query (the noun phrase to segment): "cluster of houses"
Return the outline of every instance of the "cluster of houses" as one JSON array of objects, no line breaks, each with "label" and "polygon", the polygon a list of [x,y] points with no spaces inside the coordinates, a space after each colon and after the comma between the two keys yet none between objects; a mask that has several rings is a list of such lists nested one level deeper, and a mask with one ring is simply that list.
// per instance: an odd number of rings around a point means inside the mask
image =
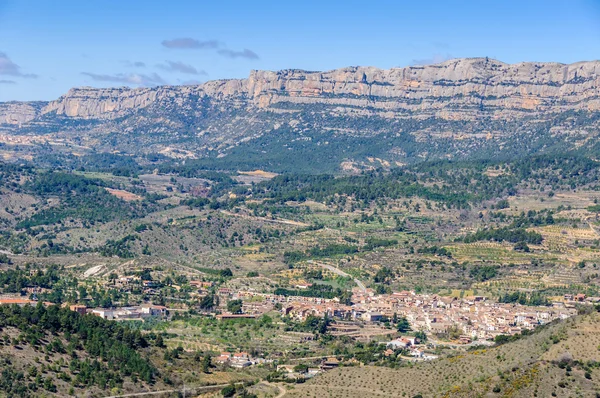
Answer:
[{"label": "cluster of houses", "polygon": [[230,366],[234,368],[245,368],[253,365],[260,364],[269,363],[273,361],[262,358],[254,358],[250,356],[247,352],[238,352],[234,353],[226,352],[221,352],[221,354],[213,359],[213,362],[217,364],[226,365]]},{"label": "cluster of houses", "polygon": [[419,360],[432,360],[438,358],[438,356],[431,354],[426,352],[425,347],[421,346],[418,338],[413,336],[402,336],[397,338],[386,343],[387,350],[383,353],[386,356],[394,355],[395,351],[400,349],[407,351],[410,355],[412,357]]},{"label": "cluster of houses", "polygon": [[[91,314],[109,320],[128,320],[143,319],[151,317],[166,318],[168,314],[168,307],[150,304],[143,304],[139,306],[121,307],[107,309],[103,308],[89,308],[85,305],[77,304],[69,305],[69,309],[82,315]],[[0,305],[16,305],[21,307],[30,305],[33,306],[37,305],[40,301],[17,297],[8,296],[4,297],[0,297]],[[43,305],[47,306],[54,305],[51,302],[43,302]],[[63,304],[64,308],[69,304]]]},{"label": "cluster of houses", "polygon": [[[537,307],[488,301],[483,296],[474,296],[461,298],[442,296],[431,294],[418,294],[413,291],[405,291],[379,295],[369,288],[364,291],[357,288],[353,290],[352,305],[341,304],[337,298],[330,299],[317,297],[287,296],[251,291],[239,291],[227,288],[221,288],[217,290],[221,305],[225,306],[228,301],[238,299],[242,300],[242,314],[229,314],[224,311],[218,317],[222,319],[243,317],[248,318],[255,318],[276,308],[281,310],[282,314],[298,321],[306,320],[310,316],[352,321],[359,323],[377,323],[397,317],[405,317],[413,330],[420,330],[432,335],[446,334],[458,330],[461,336],[460,341],[466,343],[476,339],[481,340],[489,340],[498,335],[511,335],[559,319],[563,319],[576,314],[575,304],[582,303],[593,304],[599,302],[600,298],[587,297],[583,294],[566,294],[563,301],[554,303],[550,306]],[[107,320],[132,320],[153,317],[166,318],[169,310],[163,306],[145,304],[139,306],[123,307],[107,309],[102,308],[90,309],[83,305],[72,305],[71,309],[82,314],[90,313]],[[18,297],[0,297],[0,304],[34,305],[37,301]],[[197,294],[205,293],[213,287],[213,282],[191,281],[190,285],[197,289]],[[115,283],[125,285],[137,282],[133,277],[121,277]]]},{"label": "cluster of houses", "polygon": [[76,311],[81,313],[85,312],[109,320],[130,320],[143,319],[152,317],[165,318],[168,313],[167,307],[150,304],[145,304],[138,306],[122,307],[107,309],[104,308],[88,309],[83,306],[76,305],[71,306],[71,310]]},{"label": "cluster of houses", "polygon": [[372,291],[362,292],[356,291],[353,297],[353,311],[355,318],[359,315],[365,320],[365,315],[373,321],[386,317],[390,318],[394,316],[405,317],[409,322],[413,330],[421,330],[431,334],[445,334],[454,329],[458,329],[462,336],[465,343],[472,339],[486,340],[502,334],[512,335],[558,319],[564,319],[576,314],[577,310],[561,302],[549,307],[547,306],[536,307],[513,304],[491,302],[480,296],[474,296],[462,298],[450,297],[444,297],[436,295],[417,294],[411,291],[406,291],[383,295],[375,295]]},{"label": "cluster of houses", "polygon": [[[227,299],[242,299],[244,303],[251,302],[255,313],[269,310],[274,303],[279,303],[283,314],[299,321],[305,320],[308,316],[325,317],[369,323],[379,322],[396,317],[405,317],[409,322],[413,330],[420,330],[433,335],[445,334],[457,329],[461,335],[461,343],[468,343],[475,339],[484,340],[492,339],[498,335],[511,335],[559,319],[564,319],[576,314],[577,310],[566,302],[555,303],[551,306],[534,307],[517,304],[492,302],[481,296],[474,296],[462,298],[440,296],[433,294],[418,294],[413,291],[405,291],[379,295],[370,289],[363,291],[356,289],[353,293],[351,306],[342,304],[336,299],[328,299],[312,297],[284,296],[249,291],[227,292]],[[577,300],[586,300],[578,295]]]},{"label": "cluster of houses", "polygon": [[[0,305],[16,305],[20,307],[22,307],[28,305],[32,305],[34,306],[38,304],[38,301],[29,299],[22,298],[18,297],[7,296],[5,297],[0,297]],[[43,305],[48,306],[53,305],[53,303],[47,302],[43,302]]]},{"label": "cluster of houses", "polygon": [[566,303],[586,303],[595,304],[600,303],[600,297],[589,297],[585,294],[581,293],[577,294],[565,294],[563,298]]}]

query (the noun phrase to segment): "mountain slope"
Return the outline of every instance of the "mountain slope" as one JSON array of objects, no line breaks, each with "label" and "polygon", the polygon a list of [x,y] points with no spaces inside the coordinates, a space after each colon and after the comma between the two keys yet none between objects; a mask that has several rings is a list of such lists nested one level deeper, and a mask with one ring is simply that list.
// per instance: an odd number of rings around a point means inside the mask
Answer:
[{"label": "mountain slope", "polygon": [[303,385],[297,385],[285,397],[323,396],[336,397],[414,397],[418,396],[427,397],[568,397],[573,396],[594,397],[600,390],[597,356],[600,334],[597,325],[600,320],[598,312],[563,321],[537,330],[531,335],[495,348],[485,348],[467,352],[451,357],[404,367],[395,370],[381,367],[356,367],[340,368],[318,376]]},{"label": "mountain slope", "polygon": [[441,64],[381,70],[373,67],[351,67],[325,72],[286,70],[277,72],[253,71],[247,79],[217,80],[194,86],[166,86],[151,88],[78,88],[49,103],[0,103],[0,142],[25,144],[31,146],[49,143],[54,151],[73,153],[72,149],[64,150],[63,145],[77,145],[79,151],[118,151],[136,155],[161,154],[171,158],[196,158],[219,159],[212,167],[236,168],[261,167],[284,172],[288,161],[300,158],[295,167],[305,169],[317,160],[324,162],[322,171],[362,165],[374,166],[412,162],[430,158],[505,157],[558,150],[593,149],[598,135],[598,111],[600,107],[600,61],[582,62],[569,65],[554,63],[523,63],[511,65],[485,58],[449,60]]}]

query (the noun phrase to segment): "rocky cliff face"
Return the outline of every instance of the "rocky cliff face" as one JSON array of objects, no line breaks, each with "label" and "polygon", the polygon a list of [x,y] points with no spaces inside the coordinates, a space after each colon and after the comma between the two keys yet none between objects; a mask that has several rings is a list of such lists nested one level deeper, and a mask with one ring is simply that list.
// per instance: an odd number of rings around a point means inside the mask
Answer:
[{"label": "rocky cliff face", "polygon": [[[584,62],[568,65],[553,63],[523,63],[511,65],[488,59],[477,58],[451,60],[440,64],[383,70],[372,67],[351,67],[325,72],[310,72],[298,70],[286,70],[277,72],[253,71],[247,79],[211,81],[198,86],[163,87],[133,89],[123,88],[105,89],[83,88],[73,89],[57,100],[50,103],[41,110],[41,114],[54,113],[70,117],[99,119],[121,117],[133,110],[139,110],[161,101],[194,95],[199,98],[207,96],[214,100],[241,99],[251,106],[266,108],[280,102],[368,107],[386,112],[416,114],[446,118],[472,120],[483,113],[496,117],[509,118],[532,112],[559,112],[567,110],[600,110],[600,62]],[[27,113],[21,119],[28,119],[31,113]]]},{"label": "rocky cliff face", "polygon": [[83,118],[109,118],[121,116],[128,111],[145,108],[161,99],[178,95],[186,91],[187,87],[165,87],[132,89],[128,88],[113,88],[99,89],[88,87],[70,89],[68,93],[57,100],[51,102],[41,110],[42,114],[54,113],[70,117]]},{"label": "rocky cliff face", "polygon": [[[47,103],[0,103],[0,143],[21,143],[17,156],[35,158],[39,153],[58,152],[82,156],[89,151],[114,152],[137,156],[143,163],[149,154],[177,158],[207,159],[206,167],[245,168],[267,168],[275,171],[304,169],[322,171],[322,162],[327,162],[327,171],[344,164],[371,163],[374,158],[382,164],[397,164],[432,159],[501,158],[570,150],[600,151],[600,61],[584,62],[568,65],[553,63],[524,63],[511,65],[484,58],[451,60],[440,64],[383,70],[372,67],[351,67],[325,72],[286,70],[277,72],[252,71],[247,79],[217,80],[194,86],[166,86],[150,88],[75,88],[55,101]],[[51,145],[37,147],[42,141]]]},{"label": "rocky cliff face", "polygon": [[18,126],[34,119],[39,115],[41,110],[46,104],[45,102],[33,102],[29,103],[23,102],[7,102],[5,103],[0,103],[0,125],[3,124]]}]

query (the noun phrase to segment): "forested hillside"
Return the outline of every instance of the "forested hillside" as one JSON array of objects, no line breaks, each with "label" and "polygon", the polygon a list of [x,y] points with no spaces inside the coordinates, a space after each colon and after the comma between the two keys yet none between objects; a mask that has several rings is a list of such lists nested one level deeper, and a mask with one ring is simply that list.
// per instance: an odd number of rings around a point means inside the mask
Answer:
[{"label": "forested hillside", "polygon": [[0,306],[0,332],[2,343],[0,350],[0,361],[2,361],[2,371],[0,375],[0,390],[10,396],[38,396],[47,393],[58,393],[68,395],[79,395],[93,391],[117,389],[123,388],[124,383],[137,383],[141,386],[154,384],[159,376],[157,369],[148,359],[144,350],[151,342],[138,331],[121,324],[107,321],[95,316],[82,316],[68,309],[55,306],[45,307],[41,302],[36,306]]}]

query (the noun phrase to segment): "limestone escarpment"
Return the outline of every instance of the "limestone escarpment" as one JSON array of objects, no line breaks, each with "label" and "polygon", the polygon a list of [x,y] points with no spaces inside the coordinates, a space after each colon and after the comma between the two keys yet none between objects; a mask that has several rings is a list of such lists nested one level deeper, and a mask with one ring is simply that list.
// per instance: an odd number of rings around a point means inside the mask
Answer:
[{"label": "limestone escarpment", "polygon": [[68,93],[57,100],[51,102],[42,110],[42,114],[45,114],[54,112],[59,115],[64,115],[69,117],[92,118],[100,118],[120,115],[127,110],[143,108],[155,102],[160,98],[172,95],[179,90],[169,87],[147,88],[136,89],[122,88],[115,88],[99,89],[88,87],[70,89]]},{"label": "limestone escarpment", "polygon": [[197,86],[167,86],[152,88],[112,88],[108,89],[76,88],[42,108],[41,114],[55,113],[69,117],[100,119],[121,117],[131,111],[145,108],[160,101],[175,100],[192,95],[201,98],[206,96],[216,101],[227,99],[238,99],[250,106],[266,108],[280,102],[311,104],[316,103],[345,106],[366,106],[381,111],[434,116],[455,120],[472,120],[483,113],[492,117],[513,118],[525,113],[538,112],[559,112],[569,110],[600,111],[600,61],[584,62],[567,65],[556,63],[521,63],[512,65],[484,58],[450,60],[440,64],[383,70],[372,67],[351,67],[325,72],[310,72],[298,70],[268,71],[251,71],[249,78],[211,81]]},{"label": "limestone escarpment", "polygon": [[89,151],[120,153],[139,157],[144,162],[148,154],[176,158],[210,159],[210,167],[216,167],[214,161],[219,160],[223,167],[275,167],[282,171],[293,158],[296,165],[310,165],[328,159],[330,171],[337,165],[380,159],[384,164],[402,164],[429,159],[505,158],[575,150],[596,153],[600,150],[600,61],[584,62],[567,65],[556,63],[524,63],[512,65],[484,58],[451,60],[440,64],[383,70],[372,67],[349,67],[326,72],[311,72],[299,70],[252,71],[248,78],[210,81],[200,85],[141,88],[76,88],[54,101],[47,103],[0,103],[0,144],[21,145],[15,156],[33,158],[39,153],[59,152],[80,156]]},{"label": "limestone escarpment", "polygon": [[41,108],[46,104],[43,102],[7,102],[3,103],[0,103],[0,124],[17,125],[28,122],[36,118],[39,114]]}]

